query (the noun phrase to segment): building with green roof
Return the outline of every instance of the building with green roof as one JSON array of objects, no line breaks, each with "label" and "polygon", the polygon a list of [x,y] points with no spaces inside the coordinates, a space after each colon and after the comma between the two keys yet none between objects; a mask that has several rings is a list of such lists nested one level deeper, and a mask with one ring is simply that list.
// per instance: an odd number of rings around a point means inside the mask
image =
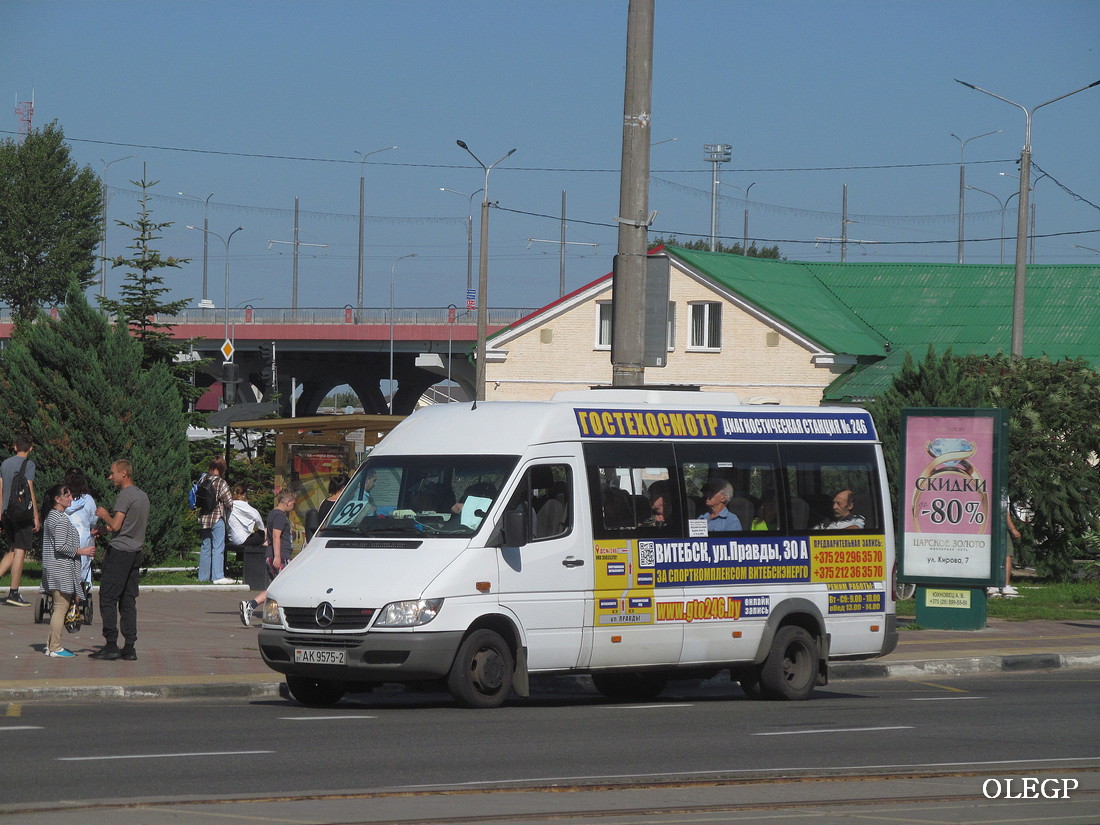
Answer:
[{"label": "building with green roof", "polygon": [[[892,263],[882,262],[832,263],[773,260],[665,246],[672,263],[668,366],[646,369],[647,383],[683,383],[741,393],[743,400],[764,403],[859,403],[884,391],[909,352],[919,361],[931,343],[939,352],[951,348],[956,354],[994,354],[1010,350],[1014,265]],[[610,382],[609,333],[611,275],[606,275],[497,333],[489,342],[488,376],[502,398],[546,398],[553,390]],[[1033,265],[1028,267],[1024,335],[1024,356],[1081,357],[1093,364],[1100,364],[1100,266]]]}]

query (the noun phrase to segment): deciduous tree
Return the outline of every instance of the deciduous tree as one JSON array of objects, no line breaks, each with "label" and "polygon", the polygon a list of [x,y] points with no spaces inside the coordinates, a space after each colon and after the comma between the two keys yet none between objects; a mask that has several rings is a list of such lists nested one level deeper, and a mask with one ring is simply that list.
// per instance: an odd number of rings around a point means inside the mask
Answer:
[{"label": "deciduous tree", "polygon": [[1023,547],[1017,546],[1017,563],[1033,562],[1039,573],[1062,580],[1073,572],[1073,559],[1087,553],[1083,543],[1100,516],[1100,472],[1096,464],[1100,449],[1100,374],[1082,359],[1067,359],[1055,362],[1042,358],[1012,360],[1006,356],[954,356],[950,351],[938,356],[931,347],[919,366],[909,357],[890,389],[871,406],[883,443],[896,513],[896,481],[899,465],[899,414],[902,407],[1001,407],[1009,410],[1009,454],[1007,486],[1010,502],[1028,518],[1020,527],[1024,535]]},{"label": "deciduous tree", "polygon": [[17,321],[22,322],[33,318],[39,306],[61,303],[73,283],[84,287],[94,282],[96,275],[96,249],[101,233],[101,196],[99,180],[89,167],[79,168],[72,160],[61,129],[54,122],[39,130],[31,131],[20,144],[10,138],[0,143],[0,299],[10,306]]}]

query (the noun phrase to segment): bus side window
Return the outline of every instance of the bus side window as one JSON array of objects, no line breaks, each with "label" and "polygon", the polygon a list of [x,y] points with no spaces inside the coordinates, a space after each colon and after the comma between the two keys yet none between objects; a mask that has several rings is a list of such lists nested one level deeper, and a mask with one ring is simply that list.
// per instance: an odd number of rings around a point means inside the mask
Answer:
[{"label": "bus side window", "polygon": [[[785,444],[780,446],[783,464],[789,518],[792,532],[844,529],[862,529],[878,531],[883,529],[876,458],[871,445],[815,444]],[[839,502],[839,510],[833,503]]]},{"label": "bus side window", "polygon": [[505,513],[519,513],[523,515],[528,528],[527,541],[538,541],[567,534],[572,530],[572,486],[570,468],[562,464],[542,464],[529,467],[505,509]]},{"label": "bus side window", "polygon": [[744,534],[752,532],[781,532],[779,457],[775,445],[766,444],[678,444],[676,450],[678,465],[689,507],[688,518],[706,518],[708,514],[707,498],[710,491],[727,484],[733,490],[724,508],[737,519],[741,530],[721,532],[715,535]]}]

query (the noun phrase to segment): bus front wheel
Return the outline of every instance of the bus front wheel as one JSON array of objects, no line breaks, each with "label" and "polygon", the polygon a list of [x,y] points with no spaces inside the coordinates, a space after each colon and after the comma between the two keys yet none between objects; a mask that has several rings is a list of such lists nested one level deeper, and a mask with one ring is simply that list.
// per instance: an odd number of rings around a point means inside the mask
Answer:
[{"label": "bus front wheel", "polygon": [[508,697],[511,691],[515,666],[513,654],[507,642],[494,631],[483,629],[471,633],[460,645],[448,677],[448,687],[453,697],[465,706],[473,708],[498,708]]},{"label": "bus front wheel", "polygon": [[773,640],[768,657],[760,667],[760,685],[765,698],[781,700],[805,700],[811,696],[815,685],[818,667],[818,646],[811,634],[802,627],[787,625],[778,630]]}]

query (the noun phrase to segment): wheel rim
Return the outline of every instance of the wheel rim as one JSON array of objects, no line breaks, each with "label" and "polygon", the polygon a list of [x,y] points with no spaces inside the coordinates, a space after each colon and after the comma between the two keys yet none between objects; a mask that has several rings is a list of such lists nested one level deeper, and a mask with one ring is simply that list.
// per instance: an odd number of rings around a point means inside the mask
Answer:
[{"label": "wheel rim", "polygon": [[491,648],[483,648],[475,654],[471,663],[471,673],[472,681],[477,690],[484,694],[491,694],[499,691],[504,681],[505,671],[504,660],[498,651]]},{"label": "wheel rim", "polygon": [[783,678],[786,682],[795,686],[801,686],[807,679],[809,675],[808,663],[809,659],[809,653],[805,646],[799,643],[792,643],[785,651],[782,667]]}]

